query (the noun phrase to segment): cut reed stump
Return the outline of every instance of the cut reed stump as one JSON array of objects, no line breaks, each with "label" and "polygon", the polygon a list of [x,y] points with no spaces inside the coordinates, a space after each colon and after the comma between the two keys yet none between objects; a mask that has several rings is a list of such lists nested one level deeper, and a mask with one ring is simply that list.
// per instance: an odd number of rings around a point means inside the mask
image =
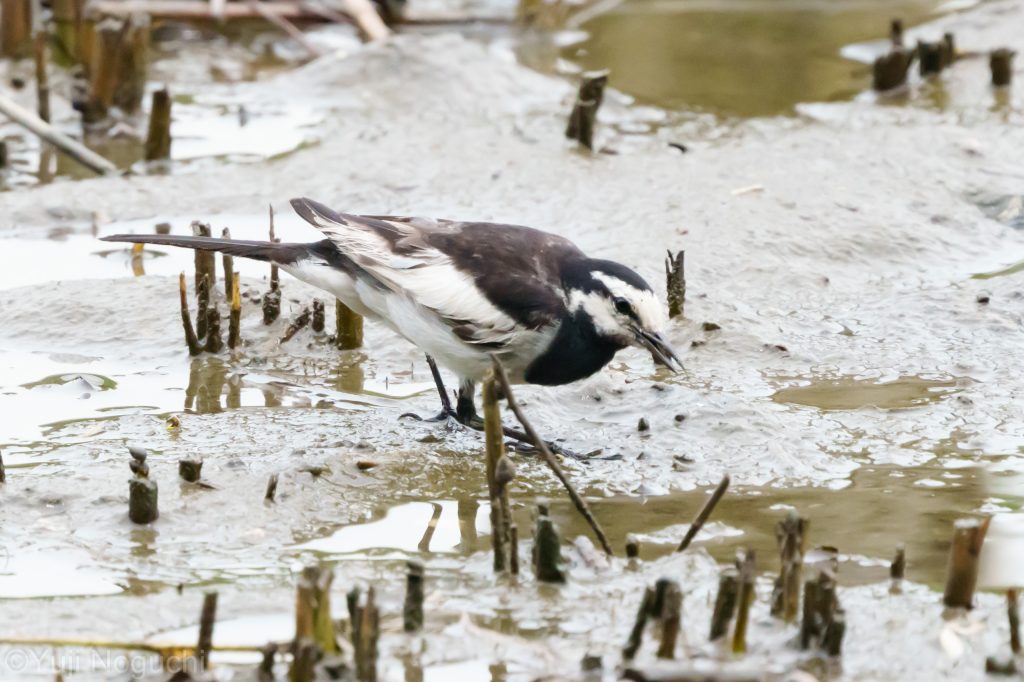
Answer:
[{"label": "cut reed stump", "polygon": [[505,472],[499,481],[499,462],[507,459],[504,450],[504,440],[498,398],[498,387],[492,372],[482,383],[482,402],[485,434],[486,472],[489,493],[491,532],[493,555],[493,570],[498,573],[509,570],[509,550],[510,540],[508,531],[511,520],[507,516],[509,507],[507,485],[510,480]]},{"label": "cut reed stump", "polygon": [[991,51],[990,58],[991,82],[994,87],[1006,87],[1012,84],[1012,62],[1015,55],[1015,51],[1007,48],[1000,48]]},{"label": "cut reed stump", "polygon": [[314,299],[312,306],[312,319],[311,326],[314,332],[319,333],[323,332],[325,328],[325,306],[323,301],[319,299]]},{"label": "cut reed stump", "polygon": [[642,644],[644,631],[648,620],[652,612],[655,600],[655,592],[653,588],[647,586],[641,600],[631,632],[622,652],[623,659],[628,661],[634,659]]},{"label": "cut reed stump", "polygon": [[188,305],[185,274],[183,271],[179,277],[180,307],[181,314],[186,343],[191,356],[198,356],[202,351],[196,333],[193,327]]},{"label": "cut reed stump", "polygon": [[140,109],[145,91],[147,78],[150,25],[149,15],[145,13],[134,13],[126,20],[122,27],[119,47],[118,82],[113,97],[113,104],[126,113],[135,113]]},{"label": "cut reed stump", "polygon": [[919,72],[922,77],[927,77],[941,73],[943,66],[943,50],[942,43],[938,42],[931,42],[919,40],[917,44],[917,56],[919,64]]},{"label": "cut reed stump", "polygon": [[749,611],[755,597],[756,563],[756,558],[754,550],[748,549],[737,554],[737,566],[739,573],[739,584],[737,600],[737,610],[736,623],[733,635],[732,646],[733,653],[745,653],[747,649],[746,634],[749,621]]},{"label": "cut reed stump", "polygon": [[658,581],[662,584],[659,608],[659,619],[661,626],[661,638],[657,654],[658,658],[665,659],[674,659],[675,649],[680,630],[682,609],[682,593],[678,583],[673,580]]},{"label": "cut reed stump", "polygon": [[600,71],[583,74],[576,101],[570,115],[565,134],[567,138],[577,141],[589,150],[593,150],[593,136],[597,113],[603,99],[603,92],[608,80],[608,71]]},{"label": "cut reed stump", "polygon": [[1019,655],[1022,650],[1020,635],[1019,601],[1017,589],[1009,589],[1007,592],[1007,611],[1010,634],[1010,642],[1011,650],[1014,655]]},{"label": "cut reed stump", "polygon": [[165,87],[153,92],[152,96],[149,122],[147,136],[145,144],[145,159],[149,161],[170,160],[172,143],[171,128],[171,121],[172,101],[169,90]]},{"label": "cut reed stump", "polygon": [[942,65],[943,69],[947,68],[953,64],[957,59],[957,53],[954,33],[948,32],[944,34],[940,43],[941,47]]},{"label": "cut reed stump", "polygon": [[880,92],[884,92],[896,89],[905,85],[907,74],[913,59],[914,53],[903,47],[894,47],[890,52],[877,58],[873,64],[873,90]]},{"label": "cut reed stump", "polygon": [[349,308],[342,302],[336,299],[336,345],[339,350],[354,350],[363,346],[363,318]]},{"label": "cut reed stump", "polygon": [[669,250],[665,263],[667,300],[670,319],[684,316],[684,309],[686,288],[685,273],[685,250],[680,250],[674,255]]},{"label": "cut reed stump", "polygon": [[422,629],[424,620],[423,606],[424,598],[424,565],[421,561],[411,560],[407,564],[406,594],[403,609],[403,628],[405,632],[416,632]]},{"label": "cut reed stump", "polygon": [[201,613],[198,640],[195,654],[200,671],[208,670],[210,653],[213,648],[213,634],[217,608],[218,594],[215,590],[204,594],[204,598]]},{"label": "cut reed stump", "polygon": [[954,533],[950,554],[947,577],[943,600],[946,607],[971,609],[973,605],[973,597],[977,581],[980,553],[991,518],[979,519],[959,519],[954,524]]},{"label": "cut reed stump", "polygon": [[[197,256],[196,266],[197,272],[196,290],[197,306],[197,324],[196,333],[199,338],[205,339],[207,335],[210,308],[209,303],[209,290],[210,282],[208,274],[204,273],[200,274],[200,263]],[[194,252],[198,255],[199,251]]]},{"label": "cut reed stump", "polygon": [[794,510],[790,510],[784,519],[777,523],[775,530],[780,556],[781,569],[780,574],[775,583],[772,598],[771,615],[790,623],[795,622],[798,616],[800,593],[802,582],[802,568],[806,545],[807,521],[799,516]]},{"label": "cut reed stump", "polygon": [[890,566],[890,592],[895,593],[902,591],[902,584],[904,579],[906,563],[905,550],[905,546],[901,544],[897,546],[896,552]]},{"label": "cut reed stump", "polygon": [[902,47],[904,43],[903,39],[904,33],[904,27],[902,19],[895,18],[890,21],[890,39],[893,47]]},{"label": "cut reed stump", "polygon": [[739,585],[739,571],[735,568],[729,567],[722,570],[719,577],[719,584],[712,615],[709,638],[712,642],[727,635],[735,612],[738,599]]},{"label": "cut reed stump", "polygon": [[4,464],[2,455],[2,451],[0,451],[0,484],[6,483],[6,472]]},{"label": "cut reed stump", "polygon": [[48,71],[48,34],[44,31],[40,31],[35,35],[34,46],[34,55],[36,80],[37,110],[40,119],[46,122],[50,122],[50,91]]},{"label": "cut reed stump", "polygon": [[[234,275],[233,264],[233,257],[224,252],[222,255],[222,267],[224,275],[225,291],[225,298],[230,304],[232,297]],[[221,239],[230,240],[231,236],[229,228],[225,227],[222,231]]]},{"label": "cut reed stump", "polygon": [[532,557],[536,576],[539,581],[553,583],[566,583],[566,575],[562,566],[561,543],[561,538],[553,522],[548,514],[548,509],[546,505],[540,504],[538,508],[534,537],[534,544]]},{"label": "cut reed stump", "polygon": [[818,648],[830,656],[838,656],[841,652],[842,639],[845,633],[845,613],[840,607],[837,595],[837,587],[834,575],[828,570],[820,570],[817,577],[806,581],[804,587],[804,600],[799,641],[802,649]]},{"label": "cut reed stump", "polygon": [[[216,259],[215,252],[209,251],[195,250],[194,255],[196,286],[198,287],[203,276],[208,276],[207,302],[209,302],[209,290],[216,286],[217,279],[216,272]],[[194,236],[205,237],[212,237],[212,228],[208,223],[204,223],[200,221],[193,221],[191,224],[191,229]],[[200,332],[199,336],[204,336]]]},{"label": "cut reed stump", "polygon": [[146,462],[147,456],[146,451],[138,448],[130,448],[129,451],[132,457],[130,467],[135,475],[129,482],[129,517],[132,522],[138,524],[147,524],[155,521],[159,518],[158,501],[158,487],[155,481],[149,479],[149,468]]},{"label": "cut reed stump", "polygon": [[95,29],[95,40],[90,61],[88,95],[82,115],[83,121],[86,125],[97,124],[105,120],[114,101],[114,96],[119,84],[122,22],[109,18],[100,22]]},{"label": "cut reed stump", "polygon": [[628,559],[638,559],[640,547],[639,541],[635,535],[631,534],[627,534],[625,541],[625,554]]},{"label": "cut reed stump", "polygon": [[271,325],[280,315],[281,301],[282,295],[280,289],[272,289],[264,295],[262,303],[263,321],[264,325]]},{"label": "cut reed stump", "polygon": [[241,304],[239,278],[237,273],[232,273],[231,280],[230,308],[229,325],[228,346],[232,349],[236,348],[241,345],[240,328]]},{"label": "cut reed stump", "polygon": [[267,503],[271,503],[275,502],[276,492],[278,484],[278,474],[273,474],[269,477],[265,492],[264,501]]},{"label": "cut reed stump", "polygon": [[18,59],[29,56],[32,51],[33,40],[32,33],[32,0],[0,0],[0,56],[10,58]]},{"label": "cut reed stump", "polygon": [[221,330],[221,318],[220,313],[215,304],[207,310],[207,325],[205,343],[205,350],[210,353],[218,353],[222,350],[224,345]]},{"label": "cut reed stump", "polygon": [[85,61],[83,47],[83,25],[85,21],[85,0],[51,0],[51,8],[54,25],[56,45],[64,60],[73,64],[81,64]]},{"label": "cut reed stump", "polygon": [[179,475],[185,482],[195,483],[199,481],[201,477],[201,472],[204,460],[200,459],[185,459],[179,460]]}]

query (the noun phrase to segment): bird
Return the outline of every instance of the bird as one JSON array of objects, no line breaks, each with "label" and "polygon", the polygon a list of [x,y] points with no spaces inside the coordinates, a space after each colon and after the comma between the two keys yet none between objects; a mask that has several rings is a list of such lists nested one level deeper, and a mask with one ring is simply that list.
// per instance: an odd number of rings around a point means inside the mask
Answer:
[{"label": "bird", "polygon": [[[291,199],[295,212],[322,233],[324,239],[304,244],[225,239],[199,236],[118,234],[101,238],[105,241],[177,246],[269,262],[302,281],[327,292],[367,319],[378,320],[425,353],[442,400],[442,417],[467,425],[480,425],[475,408],[475,387],[491,371],[494,356],[503,364],[510,382],[554,386],[579,381],[601,370],[621,350],[633,345],[647,350],[655,362],[678,373],[683,364],[666,338],[667,314],[650,285],[632,269],[615,261],[591,258],[564,237],[526,226],[411,217],[340,213],[310,198]],[[436,365],[440,364],[459,378],[456,407],[452,408]]]}]

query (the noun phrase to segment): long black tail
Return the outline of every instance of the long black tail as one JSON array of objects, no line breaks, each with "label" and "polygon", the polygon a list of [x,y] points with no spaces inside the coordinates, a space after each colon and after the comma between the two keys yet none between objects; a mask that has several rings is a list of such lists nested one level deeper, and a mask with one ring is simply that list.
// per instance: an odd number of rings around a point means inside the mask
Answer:
[{"label": "long black tail", "polygon": [[199,236],[167,235],[146,235],[120,234],[100,238],[104,241],[152,244],[174,246],[206,251],[222,252],[232,256],[236,256],[283,265],[287,265],[310,256],[313,245],[294,243],[275,243],[260,241],[238,240]]}]

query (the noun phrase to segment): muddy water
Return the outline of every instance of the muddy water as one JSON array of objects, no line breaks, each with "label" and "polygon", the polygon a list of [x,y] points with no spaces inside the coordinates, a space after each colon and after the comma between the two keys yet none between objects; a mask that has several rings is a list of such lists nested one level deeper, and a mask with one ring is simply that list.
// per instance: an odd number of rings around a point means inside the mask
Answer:
[{"label": "muddy water", "polygon": [[585,39],[562,50],[562,56],[589,70],[610,69],[610,85],[646,103],[672,109],[703,110],[726,116],[760,116],[792,113],[797,103],[847,99],[870,86],[870,72],[843,58],[839,53],[845,45],[885,36],[892,17],[902,17],[909,26],[927,19],[944,4],[936,0],[902,0],[898,2],[871,0],[629,0],[579,26],[587,35]]},{"label": "muddy water", "polygon": [[[1006,368],[1020,347],[1021,292],[1014,265],[1024,259],[1024,241],[1014,225],[1012,196],[1019,195],[1019,141],[1000,113],[979,108],[963,121],[954,113],[857,101],[815,110],[815,121],[756,121],[707,153],[680,155],[653,136],[628,145],[603,126],[599,134],[620,154],[586,158],[564,148],[560,135],[571,88],[523,69],[501,50],[441,35],[315,62],[272,83],[276,97],[300,107],[332,100],[337,109],[323,118],[321,143],[272,162],[208,166],[205,173],[56,184],[0,197],[0,425],[8,482],[0,490],[0,637],[65,637],[172,644],[192,641],[203,590],[220,591],[221,643],[260,647],[268,637],[289,637],[296,569],[322,559],[337,570],[335,613],[343,616],[342,588],[373,583],[380,590],[385,620],[382,679],[529,680],[551,672],[574,672],[587,651],[616,662],[644,585],[670,574],[686,585],[686,650],[715,666],[784,670],[800,662],[785,642],[795,633],[767,617],[776,522],[793,506],[811,519],[811,543],[837,546],[849,629],[842,676],[849,679],[980,679],[984,657],[1006,643],[999,596],[984,593],[974,616],[945,623],[937,597],[952,518],[1019,509],[1024,427],[1019,414],[1020,376]],[[286,198],[303,193],[350,210],[509,220],[542,226],[574,238],[586,251],[633,264],[660,289],[663,248],[687,248],[689,290],[686,316],[668,331],[686,359],[682,376],[668,376],[637,351],[625,351],[598,377],[558,390],[523,387],[518,395],[540,429],[594,460],[565,463],[620,549],[628,532],[640,536],[643,562],[602,561],[585,541],[565,546],[572,579],[564,589],[536,585],[527,571],[514,587],[492,577],[479,436],[398,417],[405,412],[434,413],[437,403],[419,352],[378,325],[368,324],[366,349],[343,353],[308,328],[283,345],[284,327],[319,293],[285,277],[283,319],[262,326],[258,301],[267,287],[266,267],[237,261],[245,294],[242,350],[192,359],[183,352],[177,301],[177,273],[190,268],[191,254],[154,246],[138,257],[94,237],[169,222],[178,235],[197,217],[246,239],[265,235],[267,202],[278,210],[278,232],[286,241],[320,237],[288,213]],[[741,546],[757,549],[762,571],[748,660],[731,660],[704,643],[716,572]],[[527,566],[532,508],[546,498],[568,541],[586,533],[542,464],[516,454],[515,511]],[[161,498],[162,518],[151,527],[135,528],[125,518],[128,445],[147,446]],[[425,559],[429,578],[427,630],[422,641],[399,633],[404,561]],[[670,553],[713,484],[727,471],[735,485],[690,553]],[[910,583],[902,595],[889,595],[885,567],[898,543],[907,544]],[[175,466],[183,457],[203,457],[207,489],[178,482]],[[1009,23],[1000,14],[975,16],[966,44]],[[27,672],[7,648],[0,649],[4,675]],[[262,501],[269,476],[280,477],[276,504]],[[123,656],[87,668],[102,679]],[[1006,200],[995,213],[977,190]]]}]

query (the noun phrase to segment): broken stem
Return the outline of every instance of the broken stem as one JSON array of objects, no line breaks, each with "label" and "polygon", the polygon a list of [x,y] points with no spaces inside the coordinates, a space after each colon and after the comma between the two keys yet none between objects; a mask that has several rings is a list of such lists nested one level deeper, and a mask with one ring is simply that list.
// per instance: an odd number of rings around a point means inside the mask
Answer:
[{"label": "broken stem", "polygon": [[677,548],[677,552],[685,551],[707,520],[727,490],[731,480],[728,474],[725,474],[712,494],[701,509]]}]

